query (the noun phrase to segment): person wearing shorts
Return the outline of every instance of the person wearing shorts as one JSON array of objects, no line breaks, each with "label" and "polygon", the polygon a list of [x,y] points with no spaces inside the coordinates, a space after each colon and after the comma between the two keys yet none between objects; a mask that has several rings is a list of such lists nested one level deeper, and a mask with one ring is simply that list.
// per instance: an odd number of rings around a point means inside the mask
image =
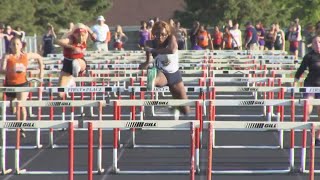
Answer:
[{"label": "person wearing shorts", "polygon": [[[63,48],[63,56],[64,54],[63,66],[59,79],[59,86],[62,87],[68,87],[73,86],[75,85],[74,78],[74,77],[78,77],[79,73],[85,71],[86,66],[86,62],[84,58],[84,53],[86,49],[87,45],[87,41],[89,34],[94,40],[95,36],[95,35],[90,28],[81,23],[77,23],[79,24],[74,25],[73,30],[67,34],[64,38],[58,40],[57,43],[59,45]],[[60,91],[59,95],[62,99],[64,97],[65,93],[61,92]]]},{"label": "person wearing shorts", "polygon": [[[162,87],[165,86],[169,86],[170,91],[174,99],[188,99],[180,71],[179,70],[179,65],[178,46],[175,35],[172,32],[169,24],[163,21],[158,21],[160,22],[155,23],[152,29],[152,35],[156,38],[146,42],[146,61],[140,65],[140,69],[147,69],[149,65],[151,58],[151,54],[155,60],[155,65],[156,69],[152,73],[148,73],[148,89],[154,90],[154,86]],[[184,106],[178,108],[183,114],[187,115],[190,111],[190,106]]]},{"label": "person wearing shorts", "polygon": [[[42,79],[43,77],[43,71],[44,67],[42,58],[39,54],[35,53],[26,53],[22,51],[23,45],[21,39],[15,36],[10,42],[11,54],[6,54],[1,62],[1,74],[5,74],[5,82],[4,86],[9,87],[25,87],[29,86],[27,78],[27,69],[30,59],[36,60],[39,66],[39,78]],[[11,102],[15,100],[22,101],[26,101],[28,97],[29,92],[17,92],[15,93],[9,92],[5,94]],[[21,107],[21,119],[16,120],[27,120],[27,114],[26,107]],[[16,108],[12,106],[12,112],[16,115]],[[21,134],[25,137],[24,133]]]},{"label": "person wearing shorts", "polygon": [[[295,84],[296,84],[301,76],[304,72],[304,71],[308,69],[309,71],[308,75],[304,81],[304,86],[307,87],[320,87],[320,33],[313,38],[312,45],[313,50],[304,56],[300,66],[297,71],[295,75]],[[320,93],[317,93],[313,94],[304,94],[304,98],[309,99],[314,99],[312,98],[320,99]],[[316,145],[319,146],[320,144],[320,131],[318,130],[316,134]],[[320,121],[320,106],[317,106],[318,121],[319,119]],[[309,114],[311,113],[313,108],[311,104],[309,107]]]}]

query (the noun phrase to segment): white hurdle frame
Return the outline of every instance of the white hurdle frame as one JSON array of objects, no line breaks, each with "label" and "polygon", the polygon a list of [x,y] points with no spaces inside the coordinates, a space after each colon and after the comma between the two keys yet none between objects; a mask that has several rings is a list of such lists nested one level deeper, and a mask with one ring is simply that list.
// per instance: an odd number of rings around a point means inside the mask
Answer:
[{"label": "white hurdle frame", "polygon": [[[113,138],[113,155],[112,172],[118,174],[190,174],[190,180],[194,180],[196,171],[195,166],[195,149],[196,139],[195,135],[196,129],[200,127],[200,123],[198,120],[180,121],[169,121],[165,120],[151,121],[150,120],[137,122],[127,121],[109,120],[111,121],[84,121],[82,125],[76,122],[40,121],[30,121],[24,122],[20,121],[0,122],[0,128],[5,130],[9,128],[17,130],[17,136],[20,132],[20,128],[43,129],[49,129],[53,128],[55,129],[68,128],[69,134],[69,154],[68,152],[69,157],[68,162],[69,162],[68,171],[28,171],[25,169],[20,169],[20,158],[19,139],[16,144],[15,155],[15,174],[41,175],[58,174],[62,175],[67,174],[69,175],[69,180],[73,180],[73,174],[87,174],[89,180],[92,180],[92,174],[98,174],[105,171],[92,171],[93,165],[92,163],[93,159],[93,130],[97,130],[101,129],[108,130],[120,129],[133,127],[145,130],[190,130],[190,169],[184,170],[153,170],[147,171],[131,170],[121,171],[118,166],[118,139],[115,135]],[[74,171],[74,130],[79,128],[82,129],[84,128],[88,130],[88,164],[87,171]],[[98,162],[102,161],[102,155],[99,155],[102,152],[98,150]],[[1,151],[5,150],[5,146],[4,144]]]},{"label": "white hurdle frame", "polygon": [[195,168],[196,167],[195,162],[196,157],[197,159],[197,155],[195,152],[196,136],[195,138],[196,128],[200,128],[200,123],[198,120],[180,121],[160,120],[154,121],[150,120],[138,121],[124,121],[115,120],[113,121],[104,121],[100,122],[92,121],[91,122],[94,128],[109,129],[111,128],[115,130],[120,129],[134,128],[140,128],[143,130],[190,130],[190,146],[189,144],[190,150],[190,170],[148,170],[150,171],[142,170],[128,170],[122,171],[118,166],[118,144],[119,144],[117,135],[116,130],[113,138],[114,140],[113,147],[113,157],[112,172],[118,174],[190,174],[190,179],[194,180],[195,173],[197,172]]},{"label": "white hurdle frame", "polygon": [[[310,155],[310,170],[305,170],[301,169],[301,172],[305,173],[309,173],[309,180],[314,180],[314,173],[316,172],[314,169],[315,141],[315,129],[319,130],[320,122],[281,122],[263,123],[263,127],[260,127],[261,123],[260,121],[248,121],[244,122],[234,121],[215,121],[213,122],[208,122],[204,123],[204,128],[209,130],[208,140],[209,144],[215,138],[212,132],[214,130],[234,130],[257,131],[271,131],[278,130],[276,131],[283,130],[302,130],[306,132],[306,130],[310,130],[311,134]],[[280,173],[278,174],[285,173],[289,173],[295,171],[292,168],[290,162],[288,168],[284,169],[270,170],[271,169],[263,170],[212,170],[212,151],[213,149],[208,146],[208,157],[207,176],[207,180],[211,180],[211,175],[214,174],[257,174],[274,173],[272,174]]]},{"label": "white hurdle frame", "polygon": [[[124,106],[155,106],[153,105],[162,106],[196,106],[196,110],[195,119],[199,120],[200,126],[200,127],[196,129],[196,140],[195,155],[196,167],[197,173],[200,169],[200,160],[199,156],[200,152],[200,148],[202,145],[202,136],[203,110],[203,100],[190,100],[166,99],[163,99],[159,100],[110,100],[110,105],[114,105],[114,119],[117,120],[121,120],[121,107]],[[189,147],[186,145],[140,145],[136,143],[135,136],[135,130],[136,129],[132,128],[132,147],[135,148],[184,148]],[[114,132],[114,136],[118,136],[117,137],[120,142],[120,132],[117,128]],[[135,118],[132,118],[132,120],[135,120]]]}]

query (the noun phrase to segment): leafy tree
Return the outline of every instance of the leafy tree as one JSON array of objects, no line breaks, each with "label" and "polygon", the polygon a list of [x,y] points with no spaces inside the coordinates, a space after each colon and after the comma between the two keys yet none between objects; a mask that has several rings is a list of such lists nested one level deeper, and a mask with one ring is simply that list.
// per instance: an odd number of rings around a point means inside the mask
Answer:
[{"label": "leafy tree", "polygon": [[254,23],[260,21],[267,26],[274,22],[279,22],[283,26],[288,26],[293,19],[297,17],[301,19],[302,24],[309,22],[313,23],[319,20],[320,16],[320,0],[307,0],[303,1],[289,0],[249,0],[251,1],[243,0],[196,0],[198,1],[190,0],[185,0],[185,9],[182,11],[175,11],[175,18],[181,21],[186,26],[191,27],[193,21],[197,20],[203,23],[211,26],[216,25],[225,25],[227,19],[237,20],[241,25],[248,21],[252,21]]},{"label": "leafy tree", "polygon": [[72,22],[76,23],[79,22],[88,22],[104,12],[112,6],[111,0],[44,0],[0,0],[0,22],[14,26],[18,25],[22,26],[23,29],[30,34],[31,33],[37,33],[42,34],[45,30],[47,23],[53,24],[57,29],[62,28],[67,28],[69,23]]}]

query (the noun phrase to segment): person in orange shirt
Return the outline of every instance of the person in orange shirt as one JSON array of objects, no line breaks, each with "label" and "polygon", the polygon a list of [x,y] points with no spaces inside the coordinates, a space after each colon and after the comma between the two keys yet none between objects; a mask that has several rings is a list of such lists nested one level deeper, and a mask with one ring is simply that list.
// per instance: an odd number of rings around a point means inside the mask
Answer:
[{"label": "person in orange shirt", "polygon": [[208,48],[212,50],[213,48],[211,37],[210,32],[209,34],[204,25],[200,25],[200,26],[197,36],[197,45],[201,47],[203,49],[208,49]]},{"label": "person in orange shirt", "polygon": [[[4,86],[11,87],[25,87],[29,86],[27,78],[27,68],[29,63],[29,59],[34,59],[38,61],[39,67],[39,78],[42,79],[43,77],[43,71],[44,67],[43,63],[42,58],[39,54],[35,53],[25,53],[22,51],[23,45],[20,38],[15,37],[10,41],[10,46],[12,53],[4,56],[1,63],[1,67],[0,72],[5,75],[5,82]],[[6,93],[6,95],[11,101],[15,100],[22,101],[26,101],[28,97],[29,92],[21,92],[13,93],[9,92],[11,93]],[[21,111],[22,119],[16,119],[19,120],[26,120],[27,116],[26,107],[21,107]],[[16,109],[13,107],[13,113],[16,114]]]},{"label": "person in orange shirt", "polygon": [[230,30],[229,27],[225,27],[224,29],[223,40],[223,49],[226,50],[230,50],[234,47],[232,47],[233,38],[231,32],[230,34]]}]

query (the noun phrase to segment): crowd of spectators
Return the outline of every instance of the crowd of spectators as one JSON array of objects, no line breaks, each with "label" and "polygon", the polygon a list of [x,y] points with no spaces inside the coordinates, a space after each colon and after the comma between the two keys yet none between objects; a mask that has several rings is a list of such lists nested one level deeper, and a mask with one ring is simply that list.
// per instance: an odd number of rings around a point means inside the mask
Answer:
[{"label": "crowd of spectators", "polygon": [[[266,26],[260,21],[255,24],[248,22],[242,26],[237,22],[233,22],[231,19],[227,20],[225,25],[221,26],[217,25],[212,28],[195,20],[191,29],[184,28],[178,20],[170,19],[167,21],[171,27],[176,37],[179,50],[187,49],[198,50],[206,49],[215,50],[247,49],[254,50],[287,50],[298,59],[298,51],[304,40],[306,47],[306,53],[311,50],[311,41],[316,31],[320,30],[320,21],[315,26],[312,24],[307,24],[303,32],[298,17],[291,22],[289,27],[284,30],[279,23],[273,23]],[[137,48],[143,50],[145,46],[145,42],[153,38],[151,32],[154,23],[159,21],[158,17],[151,18],[140,22],[140,28],[138,31],[138,37],[127,36],[121,25],[116,25],[112,33],[106,22],[106,19],[102,16],[98,16],[95,23],[91,28],[97,37],[93,41],[93,46],[94,50],[100,51],[133,49]],[[10,25],[0,25],[0,39],[3,39],[5,43],[5,52],[10,54],[9,42],[14,37],[20,37],[25,47],[25,32],[19,27],[12,28]],[[48,22],[47,30],[41,38],[40,49],[41,54],[45,57],[49,54],[55,52],[54,42],[57,36],[52,25]],[[126,44],[130,39],[131,44],[136,44],[136,47],[128,46]],[[72,29],[72,22],[69,29]],[[242,32],[240,29],[244,29]]]}]

